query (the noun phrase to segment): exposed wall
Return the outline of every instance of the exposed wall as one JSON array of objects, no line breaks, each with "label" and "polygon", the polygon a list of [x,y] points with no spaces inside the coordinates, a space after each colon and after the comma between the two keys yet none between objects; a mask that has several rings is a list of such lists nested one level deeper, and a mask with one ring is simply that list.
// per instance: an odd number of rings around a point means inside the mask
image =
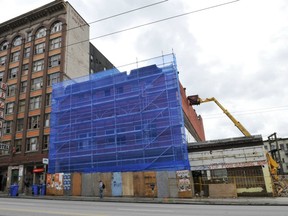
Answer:
[{"label": "exposed wall", "polygon": [[201,116],[198,116],[196,112],[191,105],[190,105],[186,95],[186,93],[181,83],[180,84],[180,88],[182,103],[182,107],[184,114],[185,122],[185,126],[193,136],[194,137],[196,138],[196,141],[205,141],[205,134],[204,130],[203,123]]},{"label": "exposed wall", "polygon": [[263,146],[252,146],[250,147],[234,148],[215,150],[208,151],[194,152],[189,153],[189,159],[191,166],[191,170],[208,170],[217,169],[230,168],[250,166],[256,166],[263,165],[267,164]]},{"label": "exposed wall", "polygon": [[75,78],[89,74],[89,26],[86,22],[67,1],[67,27],[66,50],[65,73],[71,78]]}]

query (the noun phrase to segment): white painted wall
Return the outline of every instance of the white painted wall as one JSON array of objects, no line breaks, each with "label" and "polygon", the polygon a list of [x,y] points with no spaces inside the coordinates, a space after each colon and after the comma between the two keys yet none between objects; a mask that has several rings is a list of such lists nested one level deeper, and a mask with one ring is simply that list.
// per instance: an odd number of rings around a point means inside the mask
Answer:
[{"label": "white painted wall", "polygon": [[189,159],[191,167],[191,170],[209,170],[213,169],[232,168],[237,167],[256,166],[263,165],[267,164],[266,159],[265,152],[263,146],[250,146],[252,147],[237,148],[225,149],[208,151],[198,152],[189,152]]}]

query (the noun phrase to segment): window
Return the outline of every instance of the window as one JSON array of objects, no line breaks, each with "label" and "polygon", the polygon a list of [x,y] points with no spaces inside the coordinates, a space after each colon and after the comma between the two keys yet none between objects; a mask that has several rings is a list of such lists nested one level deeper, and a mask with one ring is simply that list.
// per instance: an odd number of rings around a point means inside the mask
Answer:
[{"label": "window", "polygon": [[50,50],[56,49],[61,47],[61,37],[57,38],[55,38],[50,41]]},{"label": "window", "polygon": [[40,71],[44,69],[44,60],[42,60],[44,59],[33,62],[33,72],[35,72]]},{"label": "window", "polygon": [[43,27],[41,28],[36,32],[36,36],[35,37],[36,39],[41,38],[46,36],[46,28]]},{"label": "window", "polygon": [[0,72],[0,82],[4,81],[3,80],[4,72]]},{"label": "window", "polygon": [[52,84],[60,82],[60,73],[56,73],[52,74],[49,74],[48,77],[48,84],[46,85],[51,86],[52,86]]},{"label": "window", "polygon": [[50,113],[46,113],[45,116],[45,120],[44,127],[50,127]]},{"label": "window", "polygon": [[[9,153],[9,149],[1,149],[0,151],[0,155],[8,155]],[[11,143],[8,141],[2,143],[6,145],[8,146],[11,146]]]},{"label": "window", "polygon": [[35,47],[35,54],[40,54],[45,52],[45,43],[39,43],[41,44],[37,44]]},{"label": "window", "polygon": [[41,104],[41,96],[36,96],[38,97],[34,97],[30,99],[30,110],[32,110],[39,109]]},{"label": "window", "polygon": [[29,58],[30,54],[30,49],[31,51],[30,47],[26,47],[28,48],[25,48],[24,53],[24,58]]},{"label": "window", "polygon": [[31,89],[32,91],[42,89],[43,83],[43,77],[37,77],[39,78],[32,79],[31,85]]},{"label": "window", "polygon": [[22,75],[27,75],[28,74],[29,66],[28,64],[24,64],[22,67]]},{"label": "window", "polygon": [[15,84],[13,85],[8,86],[7,96],[9,97],[14,96],[15,96],[16,90],[16,85]]},{"label": "window", "polygon": [[23,37],[19,36],[15,38],[12,44],[13,44],[14,48],[16,46],[18,46],[22,44],[22,38]]},{"label": "window", "polygon": [[110,89],[106,89],[105,91],[104,89],[104,95],[106,96],[110,96],[111,94]]},{"label": "window", "polygon": [[55,55],[50,57],[49,58],[49,66],[50,68],[53,67],[59,66],[61,62],[60,61],[60,55]]},{"label": "window", "polygon": [[30,137],[32,138],[28,138],[27,141],[26,147],[26,151],[37,151],[38,149],[38,138],[36,137]]},{"label": "window", "polygon": [[32,39],[32,32],[27,32],[27,42],[30,42]]},{"label": "window", "polygon": [[0,57],[0,66],[4,66],[6,64],[7,56],[4,56]]},{"label": "window", "polygon": [[21,100],[19,101],[18,110],[19,114],[20,112],[24,112],[25,110],[25,100]]},{"label": "window", "polygon": [[29,117],[28,120],[28,129],[38,129],[40,126],[40,116],[31,116],[33,117]]},{"label": "window", "polygon": [[24,125],[24,120],[22,117],[21,119],[17,119],[17,124],[16,128],[17,132],[23,131]]},{"label": "window", "polygon": [[17,78],[18,68],[11,68],[9,71],[8,77],[9,79],[13,79]]},{"label": "window", "polygon": [[43,149],[48,149],[50,138],[50,136],[48,135],[44,135],[43,138]]},{"label": "window", "polygon": [[19,51],[12,53],[11,60],[11,62],[14,62],[19,61],[20,57],[20,51]]},{"label": "window", "polygon": [[22,83],[21,81],[20,91],[21,93],[25,93],[27,90],[27,81],[23,81]]},{"label": "window", "polygon": [[62,22],[58,22],[54,23],[54,24],[51,29],[51,34],[58,32],[62,30]]},{"label": "window", "polygon": [[5,114],[12,114],[14,110],[14,102],[9,102],[11,103],[6,103],[5,112]]},{"label": "window", "polygon": [[3,124],[3,133],[6,134],[10,134],[12,129],[12,121],[5,121]]},{"label": "window", "polygon": [[8,41],[5,41],[1,43],[0,47],[0,51],[3,51],[8,49],[8,43],[9,45]]},{"label": "window", "polygon": [[46,97],[45,106],[51,106],[51,93],[47,94],[46,93]]},{"label": "window", "polygon": [[21,152],[22,146],[22,139],[19,139],[15,140],[15,147],[16,153],[17,153]]},{"label": "window", "polygon": [[117,94],[122,94],[124,92],[123,87],[118,87],[117,90]]}]

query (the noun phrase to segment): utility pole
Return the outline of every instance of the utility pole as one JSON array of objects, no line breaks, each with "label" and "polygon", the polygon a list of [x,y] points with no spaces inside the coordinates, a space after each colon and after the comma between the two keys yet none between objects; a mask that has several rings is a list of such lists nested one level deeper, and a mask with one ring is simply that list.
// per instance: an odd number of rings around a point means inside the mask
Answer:
[{"label": "utility pole", "polygon": [[[282,175],[283,175],[283,166],[281,158],[279,146],[277,136],[275,131],[274,133],[269,136],[268,137],[269,146],[272,158],[278,163],[280,167],[280,171],[279,174]],[[272,149],[271,147],[274,142],[276,146],[276,149]]]}]

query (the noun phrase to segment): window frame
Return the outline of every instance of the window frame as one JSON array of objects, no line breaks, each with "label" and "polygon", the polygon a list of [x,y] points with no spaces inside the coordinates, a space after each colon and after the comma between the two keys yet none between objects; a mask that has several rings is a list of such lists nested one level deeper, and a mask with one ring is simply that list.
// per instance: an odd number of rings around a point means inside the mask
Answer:
[{"label": "window frame", "polygon": [[38,77],[36,78],[31,80],[31,91],[34,91],[39,90],[43,88],[43,77]]},{"label": "window frame", "polygon": [[13,121],[5,121],[3,124],[3,134],[11,134],[12,130]]},{"label": "window frame", "polygon": [[29,109],[30,110],[40,109],[41,108],[42,96],[38,96],[30,98]]},{"label": "window frame", "polygon": [[48,67],[51,68],[55,67],[60,66],[61,62],[61,55],[59,54],[51,56],[50,55],[48,62]]},{"label": "window frame", "polygon": [[24,130],[24,118],[20,118],[16,120],[16,132],[20,132]]},{"label": "window frame", "polygon": [[12,43],[12,46],[15,47],[20,46],[22,43],[22,37],[20,36],[16,36],[18,37],[15,37]]},{"label": "window frame", "polygon": [[37,54],[35,55],[40,54],[41,54],[45,52],[45,42],[41,43],[35,45],[34,54]]},{"label": "window frame", "polygon": [[51,34],[58,33],[56,32],[61,32],[63,28],[63,23],[60,21],[58,21],[54,23],[51,28]]},{"label": "window frame", "polygon": [[28,129],[31,130],[39,129],[40,127],[40,115],[34,115],[36,116],[32,116],[28,117]]},{"label": "window frame", "polygon": [[56,38],[50,40],[50,44],[49,49],[52,50],[56,49],[61,48],[62,42],[62,38],[60,37]]},{"label": "window frame", "polygon": [[0,45],[0,51],[3,51],[8,50],[9,46],[9,42],[7,41],[3,41]]},{"label": "window frame", "polygon": [[[38,137],[29,137],[28,139],[27,137],[26,144],[26,152],[38,151],[39,147],[39,141]],[[34,140],[33,141],[33,142],[30,141]]]},{"label": "window frame", "polygon": [[16,95],[16,84],[11,84],[13,85],[9,85],[7,89],[7,97],[12,97]]},{"label": "window frame", "polygon": [[18,108],[18,112],[20,113],[25,111],[26,101],[24,100],[19,100]]},{"label": "window frame", "polygon": [[10,68],[8,72],[8,77],[9,81],[10,79],[14,79],[17,78],[18,72],[19,72],[19,68],[17,67],[13,67],[15,68]]},{"label": "window frame", "polygon": [[20,51],[16,51],[16,52],[11,53],[11,62],[16,62],[20,60]]},{"label": "window frame", "polygon": [[37,39],[45,37],[47,34],[47,29],[44,27],[42,27],[38,29],[35,35],[35,39]]},{"label": "window frame", "polygon": [[41,60],[34,61],[33,64],[33,72],[36,72],[44,70],[44,59],[39,59]]}]

